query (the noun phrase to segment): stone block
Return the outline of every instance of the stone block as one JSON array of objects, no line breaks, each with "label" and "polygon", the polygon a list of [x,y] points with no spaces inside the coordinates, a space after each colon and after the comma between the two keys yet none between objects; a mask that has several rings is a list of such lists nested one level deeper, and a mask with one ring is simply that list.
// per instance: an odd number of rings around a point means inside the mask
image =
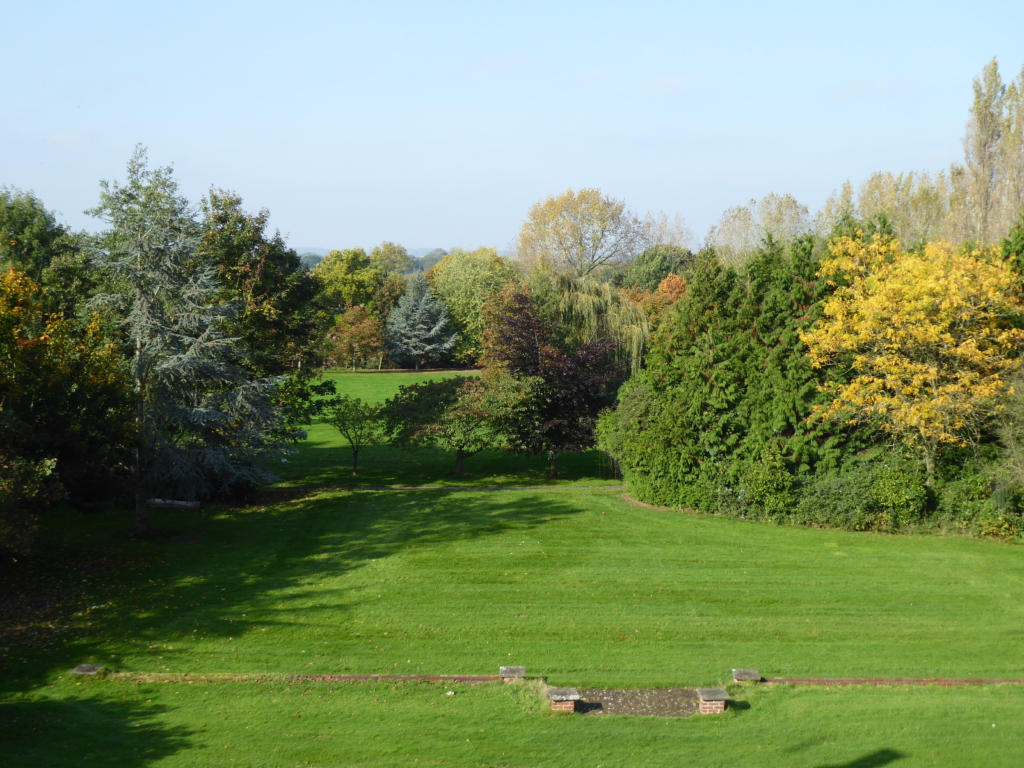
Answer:
[{"label": "stone block", "polygon": [[760,682],[762,678],[758,670],[754,669],[733,669],[732,672],[734,682]]},{"label": "stone block", "polygon": [[72,669],[72,674],[80,676],[87,676],[101,678],[105,676],[106,669],[100,665],[90,664],[81,664]]},{"label": "stone block", "polygon": [[564,688],[548,688],[547,693],[550,700],[554,702],[567,701],[577,701],[581,698],[577,688],[571,687]]},{"label": "stone block", "polygon": [[526,670],[525,666],[501,666],[499,669],[499,676],[502,678],[526,678]]}]

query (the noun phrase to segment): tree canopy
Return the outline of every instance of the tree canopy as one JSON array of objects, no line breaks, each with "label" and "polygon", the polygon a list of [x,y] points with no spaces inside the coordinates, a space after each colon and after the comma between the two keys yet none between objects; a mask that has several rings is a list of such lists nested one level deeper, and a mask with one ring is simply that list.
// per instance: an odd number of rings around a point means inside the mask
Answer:
[{"label": "tree canopy", "polygon": [[472,365],[477,363],[483,351],[482,340],[484,322],[483,309],[485,303],[518,275],[513,265],[498,255],[495,248],[481,248],[474,251],[455,249],[429,271],[428,280],[433,292],[447,307],[460,338],[451,354],[456,361]]},{"label": "tree canopy", "polygon": [[605,195],[598,189],[584,188],[577,193],[570,189],[558,196],[551,196],[533,205],[520,231],[515,247],[517,259],[530,268],[542,268],[568,272],[577,276],[587,275],[605,264],[627,261],[644,250],[647,244],[645,223],[621,201]]},{"label": "tree canopy", "polygon": [[237,312],[225,323],[224,333],[239,340],[242,366],[260,376],[278,375],[313,366],[316,362],[317,339],[322,333],[323,319],[318,312],[315,280],[301,268],[298,255],[286,245],[280,233],[266,233],[269,213],[265,208],[252,215],[243,209],[241,197],[235,193],[212,188],[201,204],[203,220],[198,257],[215,268],[223,297],[237,304]]},{"label": "tree canopy", "polygon": [[351,306],[369,307],[384,278],[384,271],[372,262],[363,249],[348,249],[343,251],[333,250],[313,269],[312,274],[320,283],[324,298],[335,313],[340,313]]},{"label": "tree canopy", "polygon": [[832,244],[832,258],[823,261],[819,274],[840,284],[823,306],[824,318],[800,335],[816,368],[839,360],[854,373],[848,381],[828,383],[825,389],[834,399],[817,409],[822,416],[871,421],[920,452],[931,484],[937,450],[942,444],[965,445],[977,441],[981,423],[991,413],[993,401],[1008,390],[1009,378],[1019,365],[1018,353],[1024,341],[1019,322],[1024,306],[1013,290],[1019,278],[1010,265],[993,253],[959,251],[944,243],[928,244],[922,253],[905,253],[897,242],[876,235],[869,244],[846,237]]}]

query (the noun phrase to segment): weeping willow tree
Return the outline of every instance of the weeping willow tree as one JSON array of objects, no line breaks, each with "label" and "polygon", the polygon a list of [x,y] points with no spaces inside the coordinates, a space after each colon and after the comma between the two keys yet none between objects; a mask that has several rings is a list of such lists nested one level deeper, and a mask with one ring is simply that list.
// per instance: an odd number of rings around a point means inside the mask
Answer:
[{"label": "weeping willow tree", "polygon": [[611,337],[617,342],[618,357],[628,359],[633,372],[639,368],[650,331],[650,323],[647,314],[619,288],[588,276],[561,274],[555,278],[554,283],[561,323],[567,332],[567,341],[574,345],[580,345],[606,335]]}]

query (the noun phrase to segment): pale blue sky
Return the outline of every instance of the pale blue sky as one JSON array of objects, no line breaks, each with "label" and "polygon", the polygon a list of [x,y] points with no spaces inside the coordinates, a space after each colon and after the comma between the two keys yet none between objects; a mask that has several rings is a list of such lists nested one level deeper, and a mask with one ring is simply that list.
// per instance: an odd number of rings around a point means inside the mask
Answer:
[{"label": "pale blue sky", "polygon": [[97,226],[81,212],[96,202],[99,178],[119,179],[136,142],[148,147],[152,164],[173,164],[186,195],[197,201],[211,184],[240,192],[249,208],[267,207],[292,246],[346,247],[392,240],[410,247],[509,245],[532,202],[568,188],[597,187],[641,210],[679,212],[701,238],[725,208],[771,192],[791,193],[813,210],[847,178],[856,183],[875,170],[938,170],[958,158],[974,78],[994,55],[1008,81],[1024,64],[1024,2],[699,3],[635,2],[174,2],[0,2],[0,184],[33,190],[75,228]]}]

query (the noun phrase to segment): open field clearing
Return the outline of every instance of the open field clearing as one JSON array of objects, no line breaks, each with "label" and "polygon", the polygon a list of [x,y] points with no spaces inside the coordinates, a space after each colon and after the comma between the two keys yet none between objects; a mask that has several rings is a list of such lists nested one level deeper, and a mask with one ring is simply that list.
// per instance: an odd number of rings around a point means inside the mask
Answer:
[{"label": "open field clearing", "polygon": [[[285,486],[328,486],[447,485],[551,485],[546,458],[536,456],[515,456],[487,450],[466,460],[465,475],[454,476],[455,453],[433,449],[397,450],[385,446],[369,445],[360,452],[360,468],[357,477],[351,473],[351,454],[347,443],[335,428],[318,420],[307,428],[308,438],[298,446],[297,454],[273,467]],[[361,398],[364,402],[379,403],[397,394],[400,386],[457,376],[477,375],[474,371],[360,372],[336,371],[325,376],[336,383],[338,393]],[[570,454],[559,460],[559,483],[572,482],[589,485],[621,483],[602,453],[591,451],[581,454]]]}]

